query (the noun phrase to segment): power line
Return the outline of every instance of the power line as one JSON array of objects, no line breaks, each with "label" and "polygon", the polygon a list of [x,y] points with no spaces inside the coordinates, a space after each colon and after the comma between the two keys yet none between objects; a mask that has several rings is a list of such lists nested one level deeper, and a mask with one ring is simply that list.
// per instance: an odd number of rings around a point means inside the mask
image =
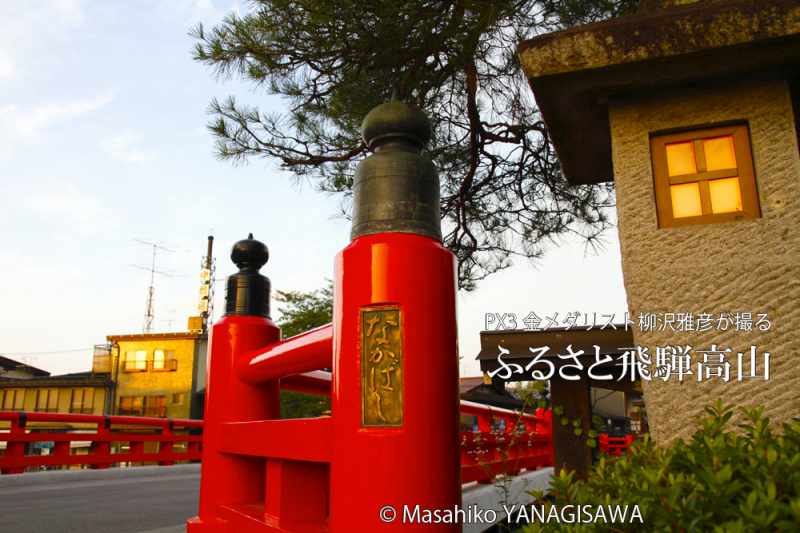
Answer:
[{"label": "power line", "polygon": [[93,348],[79,348],[77,349],[73,349],[57,350],[49,351],[27,352],[0,352],[0,356],[24,356],[43,355],[54,354],[67,353],[71,353],[85,351],[89,351]]}]

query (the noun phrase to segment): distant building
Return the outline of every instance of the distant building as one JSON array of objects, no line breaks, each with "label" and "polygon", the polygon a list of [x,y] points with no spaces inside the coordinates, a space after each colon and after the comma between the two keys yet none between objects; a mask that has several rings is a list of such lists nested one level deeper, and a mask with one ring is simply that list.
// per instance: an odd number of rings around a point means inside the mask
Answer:
[{"label": "distant building", "polygon": [[0,410],[30,412],[127,415],[178,418],[202,418],[207,344],[207,335],[196,317],[190,317],[188,332],[109,335],[109,344],[95,346],[91,371],[52,376],[48,372],[6,357],[0,357]]},{"label": "distant building", "polygon": [[[622,325],[614,325],[613,329],[587,328],[552,328],[537,330],[482,331],[480,335],[481,341],[481,350],[478,357],[484,372],[497,369],[498,346],[507,349],[509,353],[503,356],[504,361],[518,365],[523,369],[530,364],[532,355],[529,348],[549,347],[549,355],[546,359],[551,359],[556,367],[561,363],[554,354],[566,354],[566,346],[572,346],[575,351],[583,350],[586,354],[593,354],[594,345],[601,347],[600,356],[619,357],[625,347],[633,346],[633,332]],[[573,383],[580,389],[580,398],[589,407],[587,412],[604,417],[630,417],[643,409],[641,385],[641,380],[622,379],[618,381],[619,365],[615,363],[614,379],[605,381],[592,380],[585,377]],[[490,387],[497,389],[504,386],[504,382],[532,381],[531,371],[526,371],[506,380],[497,379]]]},{"label": "distant building", "polygon": [[[459,378],[459,398],[464,401],[483,404],[488,406],[517,411],[532,411],[536,406],[527,405],[518,397],[506,390],[504,386],[497,386],[487,375],[479,376],[463,377]],[[460,413],[460,424],[462,431],[478,431],[478,426],[477,416]],[[493,420],[497,428],[505,428],[505,422],[501,420]]]},{"label": "distant building", "polygon": [[468,401],[501,408],[513,410],[519,410],[525,407],[523,401],[504,388],[493,385],[491,378],[485,376],[465,377],[460,378],[459,383],[459,395],[461,400]]},{"label": "distant building", "polygon": [[627,419],[636,420],[636,432],[646,429],[641,420],[646,416],[641,398],[641,384],[638,376],[630,370],[625,353],[633,344],[633,331],[624,324],[611,324],[607,326],[551,327],[542,329],[481,331],[481,349],[477,357],[481,370],[492,376],[492,386],[502,391],[506,384],[547,380],[549,396],[553,405],[563,410],[563,419],[580,420],[581,435],[575,435],[573,425],[553,424],[553,434],[557,465],[564,465],[581,472],[586,472],[591,464],[591,448],[585,445],[583,436],[593,428],[593,415],[601,416],[607,424],[618,421],[628,426]]},{"label": "distant building", "polygon": [[[111,335],[106,338],[111,345],[110,373],[113,384],[113,402],[110,414],[178,418],[202,418],[202,392],[205,388],[205,369],[207,346],[207,334],[200,329],[184,332]],[[197,321],[190,317],[190,327],[197,327]]]},{"label": "distant building", "polygon": [[50,373],[32,366],[6,357],[0,356],[0,378],[25,378],[45,376],[51,375]]},{"label": "distant building", "polygon": [[49,372],[0,356],[0,368],[4,369],[0,377],[0,410],[58,413],[103,414],[107,410],[111,385],[108,374],[99,374],[91,371],[52,376]]}]

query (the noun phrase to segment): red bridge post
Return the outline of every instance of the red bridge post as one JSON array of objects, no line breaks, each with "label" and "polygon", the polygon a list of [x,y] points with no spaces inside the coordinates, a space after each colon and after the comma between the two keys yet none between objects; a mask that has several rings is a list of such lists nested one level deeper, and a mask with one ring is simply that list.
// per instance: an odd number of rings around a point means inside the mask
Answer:
[{"label": "red bridge post", "polygon": [[264,384],[254,385],[243,382],[235,373],[236,360],[254,350],[279,341],[281,332],[269,317],[269,280],[257,272],[268,261],[268,250],[264,244],[252,239],[252,235],[234,245],[231,258],[241,270],[228,279],[225,316],[213,325],[208,364],[208,377],[206,390],[199,515],[187,522],[187,532],[198,533],[225,530],[218,514],[220,507],[264,500],[266,467],[260,458],[224,453],[221,444],[223,424],[230,422],[244,422],[279,418],[279,384],[277,380]]},{"label": "red bridge post", "polygon": [[[461,531],[460,524],[403,524],[403,506],[413,510],[418,504],[421,510],[453,510],[461,501],[458,405],[458,365],[455,314],[455,258],[441,243],[438,175],[429,158],[419,153],[431,136],[429,120],[420,109],[394,100],[372,109],[362,124],[363,139],[374,153],[361,163],[355,177],[352,241],[335,259],[334,351],[332,402],[335,443],[331,465],[330,531]],[[383,506],[392,506],[397,517],[389,524],[378,515]]]},{"label": "red bridge post", "polygon": [[[5,453],[4,458],[12,460],[22,460],[25,455],[27,443],[20,439],[25,433],[26,418],[24,413],[14,413],[15,416],[10,420],[10,436],[21,440],[13,441],[8,441]],[[20,474],[25,471],[25,467],[15,466],[0,469],[0,473],[5,474]]]},{"label": "red bridge post", "polygon": [[[199,516],[186,522],[188,533],[247,531],[329,533],[424,530],[456,533],[461,525],[424,523],[426,513],[453,512],[460,503],[458,364],[456,338],[454,257],[441,243],[438,176],[431,160],[419,152],[431,137],[431,125],[421,109],[392,100],[372,110],[362,124],[362,136],[374,154],[360,163],[355,179],[352,242],[336,257],[333,325],[283,341],[268,315],[268,281],[257,272],[267,259],[266,247],[251,239],[237,243],[232,256],[241,272],[229,278],[225,316],[213,327],[208,377]],[[287,376],[332,365],[332,416],[297,420],[271,420],[279,417],[279,380]],[[406,509],[416,516],[417,523],[406,522]]]}]

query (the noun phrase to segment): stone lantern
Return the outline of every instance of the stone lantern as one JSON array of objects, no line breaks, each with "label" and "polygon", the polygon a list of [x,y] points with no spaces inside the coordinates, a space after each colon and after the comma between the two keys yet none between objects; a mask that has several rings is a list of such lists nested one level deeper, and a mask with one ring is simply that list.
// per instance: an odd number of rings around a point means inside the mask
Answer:
[{"label": "stone lantern", "polygon": [[[646,1],[636,14],[535,37],[519,45],[521,64],[552,137],[566,178],[575,185],[615,181],[624,282],[637,345],[647,349],[654,364],[658,349],[668,362],[676,347],[691,346],[688,372],[680,379],[652,366],[650,380],[643,385],[651,432],[659,443],[689,434],[705,406],[719,398],[734,405],[763,405],[767,416],[780,423],[800,413],[800,341],[795,331],[800,324],[800,169],[797,114],[800,103],[800,4],[795,0],[726,1]],[[663,322],[652,327],[640,327],[639,316],[653,314]],[[679,314],[684,321],[682,328],[666,322]]]}]

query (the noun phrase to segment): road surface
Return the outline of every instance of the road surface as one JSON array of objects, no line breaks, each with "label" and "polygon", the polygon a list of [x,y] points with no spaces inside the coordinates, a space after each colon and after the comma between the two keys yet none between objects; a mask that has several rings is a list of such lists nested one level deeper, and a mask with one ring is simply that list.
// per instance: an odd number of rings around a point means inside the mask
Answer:
[{"label": "road surface", "polygon": [[[196,514],[200,472],[200,464],[187,465],[120,468],[101,470],[58,471],[0,476],[0,533],[185,533],[185,519]],[[501,511],[501,503],[518,504],[529,503],[528,491],[547,488],[553,471],[550,467],[532,472],[524,472],[503,486],[471,484],[463,486],[463,507],[473,506]],[[478,533],[487,528],[485,524],[464,525],[464,533]]]},{"label": "road surface", "polygon": [[196,514],[200,472],[198,463],[166,467],[160,466],[102,470],[58,471],[0,476],[0,533],[183,533],[185,519]]}]

